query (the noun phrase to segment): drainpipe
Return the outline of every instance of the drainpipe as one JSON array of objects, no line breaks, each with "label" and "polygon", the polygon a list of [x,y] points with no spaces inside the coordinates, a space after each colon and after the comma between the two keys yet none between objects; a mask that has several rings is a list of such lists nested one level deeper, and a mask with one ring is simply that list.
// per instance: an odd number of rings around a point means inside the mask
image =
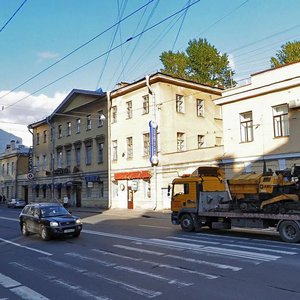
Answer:
[{"label": "drainpipe", "polygon": [[49,121],[49,116],[48,118],[47,116],[46,121],[48,125],[50,130],[50,134],[51,152],[50,162],[51,180],[51,202],[54,202],[54,151],[55,147],[54,138],[54,131],[53,127]]},{"label": "drainpipe", "polygon": [[[153,171],[154,189],[154,205],[153,210],[156,210],[157,206],[158,199],[157,198],[158,187],[157,178],[157,169],[158,159],[155,160],[157,161],[152,161]],[[148,88],[149,92],[152,96],[153,112],[153,116],[152,114],[153,120],[151,121],[155,123],[156,124],[157,124],[156,115],[156,103],[155,94],[153,90],[150,85],[150,79],[149,75],[146,75],[145,78],[146,80],[146,84]]]},{"label": "drainpipe", "polygon": [[106,92],[107,98],[107,139],[108,143],[107,141],[108,148],[107,146],[108,153],[107,156],[108,164],[107,162],[108,172],[108,209],[110,209],[112,205],[112,201],[111,197],[112,193],[111,188],[111,126],[110,122],[111,108],[111,92],[109,91]]}]

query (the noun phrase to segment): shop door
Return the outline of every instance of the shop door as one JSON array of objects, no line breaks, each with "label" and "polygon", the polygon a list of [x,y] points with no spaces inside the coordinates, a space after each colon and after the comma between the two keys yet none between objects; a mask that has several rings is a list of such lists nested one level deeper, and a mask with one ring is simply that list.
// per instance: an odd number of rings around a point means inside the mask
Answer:
[{"label": "shop door", "polygon": [[133,209],[133,191],[130,186],[129,188],[128,186],[127,201],[127,205],[128,209]]}]

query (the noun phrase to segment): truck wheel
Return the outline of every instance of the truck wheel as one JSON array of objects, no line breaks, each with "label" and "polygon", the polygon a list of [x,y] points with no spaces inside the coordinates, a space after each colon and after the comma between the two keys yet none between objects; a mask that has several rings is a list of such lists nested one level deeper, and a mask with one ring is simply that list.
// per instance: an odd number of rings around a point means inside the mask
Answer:
[{"label": "truck wheel", "polygon": [[183,231],[190,232],[194,230],[194,222],[192,216],[189,214],[185,214],[181,217],[180,222],[180,224]]},{"label": "truck wheel", "polygon": [[280,236],[283,241],[292,243],[296,243],[300,241],[300,228],[298,224],[296,222],[292,221],[283,221],[280,225],[279,230]]}]

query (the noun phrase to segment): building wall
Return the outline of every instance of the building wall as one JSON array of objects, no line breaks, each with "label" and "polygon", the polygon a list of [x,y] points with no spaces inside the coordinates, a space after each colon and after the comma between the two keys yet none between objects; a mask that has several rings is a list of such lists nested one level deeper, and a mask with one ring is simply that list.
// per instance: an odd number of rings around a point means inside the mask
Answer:
[{"label": "building wall", "polygon": [[[31,194],[33,201],[51,201],[53,192],[54,199],[63,202],[66,196],[68,199],[68,204],[72,206],[108,207],[108,159],[107,120],[103,120],[102,125],[99,127],[99,111],[103,112],[103,115],[107,117],[107,105],[106,98],[96,93],[92,94],[88,91],[76,92],[72,91],[57,109],[53,115],[48,118],[49,124],[46,121],[31,125],[35,140],[37,133],[47,129],[49,134],[46,143],[35,145],[34,152],[34,163],[36,166],[36,159],[47,154],[47,166],[43,170],[41,162],[37,172],[31,183]],[[99,151],[98,144],[103,142],[103,160],[99,162]],[[80,149],[80,165],[77,165],[75,150],[78,146]],[[91,145],[91,158],[89,162],[87,159],[87,147]],[[80,118],[80,133],[76,129],[76,120]],[[51,154],[54,153],[54,166],[53,171],[51,165]],[[67,132],[67,123],[71,123],[71,132]],[[50,135],[51,131],[49,127],[53,127],[53,137],[51,142]],[[68,163],[66,157],[70,149],[70,162]],[[87,126],[87,116],[90,116],[90,126]],[[60,151],[62,154],[62,159],[57,158]],[[61,135],[59,135],[59,126],[61,126]]]},{"label": "building wall", "polygon": [[[111,142],[117,141],[118,149],[118,156],[116,161],[112,160],[111,166],[111,176],[112,184],[111,197],[112,207],[153,209],[170,208],[170,200],[167,194],[168,186],[176,176],[187,172],[192,173],[200,164],[214,164],[222,155],[222,123],[220,109],[212,100],[217,97],[220,92],[217,88],[211,92],[201,90],[202,85],[197,85],[184,81],[178,82],[169,78],[154,75],[153,83],[151,83],[151,94],[145,84],[140,84],[134,89],[132,85],[123,88],[123,92],[116,91],[112,93],[111,107],[117,107],[117,122],[111,122]],[[158,152],[159,162],[157,166],[152,166],[149,159],[149,155],[144,155],[143,134],[149,133],[149,121],[156,121],[158,125]],[[177,149],[177,132],[185,133],[185,148],[179,153]],[[176,94],[183,95],[184,109],[183,113],[176,112]],[[196,98],[204,100],[204,116],[197,116]],[[133,139],[133,157],[128,159],[126,140],[129,136]],[[149,113],[143,115],[143,99],[145,95],[149,95]],[[127,119],[127,103],[132,100],[132,118]],[[198,135],[205,135],[205,144],[198,150]],[[143,172],[150,172],[150,178],[143,178]],[[216,137],[218,137],[220,145],[216,146]],[[112,159],[114,150],[112,146],[111,151]]]},{"label": "building wall", "polygon": [[[214,102],[218,104],[222,105],[224,140],[224,154],[223,161],[225,165],[228,178],[239,172],[248,172],[253,171],[262,172],[263,168],[263,160],[267,161],[267,168],[274,170],[289,168],[295,164],[299,164],[300,154],[300,141],[298,137],[298,129],[300,125],[300,114],[299,107],[294,107],[290,104],[300,99],[300,64],[298,63],[275,69],[267,70],[267,71],[252,75],[250,84],[230,90],[224,92],[222,97]],[[287,104],[288,110],[288,120],[289,132],[280,136],[275,136],[274,107]],[[249,141],[243,141],[241,137],[243,129],[241,127],[241,114],[252,111],[252,124],[253,140]]]}]

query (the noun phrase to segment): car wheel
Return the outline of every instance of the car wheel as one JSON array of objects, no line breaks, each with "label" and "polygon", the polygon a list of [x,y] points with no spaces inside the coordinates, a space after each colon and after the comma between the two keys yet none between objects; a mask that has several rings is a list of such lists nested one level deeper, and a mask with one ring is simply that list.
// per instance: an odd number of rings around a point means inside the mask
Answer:
[{"label": "car wheel", "polygon": [[76,238],[80,236],[80,232],[77,232],[73,234],[73,237]]},{"label": "car wheel", "polygon": [[23,222],[22,225],[22,233],[24,236],[28,236],[29,235],[29,231],[27,230],[27,226],[25,222]]},{"label": "car wheel", "polygon": [[46,241],[50,239],[50,237],[47,230],[45,226],[42,226],[41,228],[40,235],[43,240]]}]

